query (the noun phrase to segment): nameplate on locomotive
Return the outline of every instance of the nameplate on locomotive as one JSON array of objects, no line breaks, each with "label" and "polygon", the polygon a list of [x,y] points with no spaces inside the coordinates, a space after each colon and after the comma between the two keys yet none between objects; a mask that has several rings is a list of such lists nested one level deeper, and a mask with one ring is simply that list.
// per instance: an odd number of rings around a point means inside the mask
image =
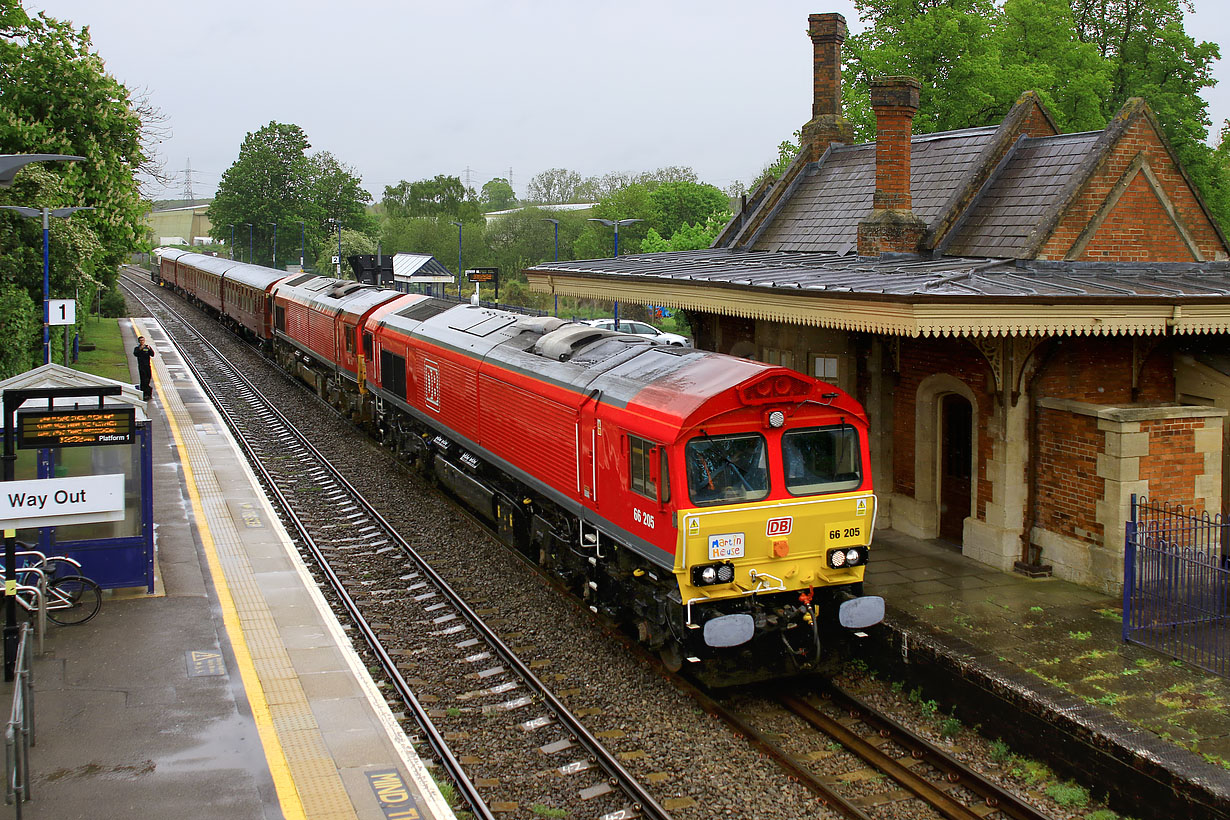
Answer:
[{"label": "nameplate on locomotive", "polygon": [[708,548],[709,560],[719,560],[745,557],[745,533],[712,534],[708,537]]}]

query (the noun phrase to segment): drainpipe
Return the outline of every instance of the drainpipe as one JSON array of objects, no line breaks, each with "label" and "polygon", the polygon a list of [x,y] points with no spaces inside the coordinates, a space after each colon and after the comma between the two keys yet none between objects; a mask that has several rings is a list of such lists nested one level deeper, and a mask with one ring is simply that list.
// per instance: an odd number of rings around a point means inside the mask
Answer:
[{"label": "drainpipe", "polygon": [[[1038,444],[1039,438],[1037,396],[1037,381],[1060,346],[1059,340],[1052,338],[1035,371],[1029,378],[1025,392],[1027,402],[1029,451],[1027,460],[1026,483],[1027,494],[1021,539],[1021,556],[1014,567],[1018,571],[1032,576],[1042,574],[1041,548],[1032,545],[1032,530],[1036,524],[1038,487]],[[1044,573],[1049,574],[1049,566]]]}]

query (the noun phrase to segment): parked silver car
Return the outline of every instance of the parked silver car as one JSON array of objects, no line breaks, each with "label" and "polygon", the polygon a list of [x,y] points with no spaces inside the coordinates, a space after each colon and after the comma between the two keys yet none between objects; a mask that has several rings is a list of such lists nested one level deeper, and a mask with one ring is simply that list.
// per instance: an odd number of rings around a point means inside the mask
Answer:
[{"label": "parked silver car", "polygon": [[[652,338],[661,343],[680,346],[691,346],[691,342],[687,337],[677,334],[662,331],[646,323],[638,321],[619,320],[618,332]],[[615,329],[615,319],[604,319],[588,320],[589,325],[603,329],[611,330]]]}]

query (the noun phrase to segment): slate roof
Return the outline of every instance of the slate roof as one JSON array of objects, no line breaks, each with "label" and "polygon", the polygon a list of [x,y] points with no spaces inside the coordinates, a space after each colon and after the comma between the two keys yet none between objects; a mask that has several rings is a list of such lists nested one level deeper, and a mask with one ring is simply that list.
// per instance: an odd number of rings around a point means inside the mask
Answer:
[{"label": "slate roof", "polygon": [[[778,211],[752,243],[752,247],[762,250],[842,253],[857,246],[858,223],[871,212],[875,180],[875,143],[851,146],[834,146],[827,156],[807,169]],[[911,187],[914,213],[929,224],[938,216],[955,191],[964,185],[973,173],[985,147],[996,134],[996,126],[913,136],[911,146]]]},{"label": "slate roof", "polygon": [[943,246],[945,252],[953,255],[1020,258],[1028,254],[1030,233],[1041,223],[1046,212],[1057,205],[1064,188],[1072,179],[1082,161],[1088,158],[1103,131],[1022,139],[1002,168],[988,182]]},{"label": "slate roof", "polygon": [[1073,262],[952,257],[924,257],[912,256],[870,258],[835,254],[709,249],[685,252],[631,255],[614,258],[545,263],[527,270],[539,273],[571,273],[606,278],[627,278],[722,283],[753,288],[798,290],[815,295],[894,298],[919,301],[934,297],[948,302],[965,296],[971,299],[1073,301],[1153,298],[1160,300],[1230,297],[1230,262],[1206,263]]}]

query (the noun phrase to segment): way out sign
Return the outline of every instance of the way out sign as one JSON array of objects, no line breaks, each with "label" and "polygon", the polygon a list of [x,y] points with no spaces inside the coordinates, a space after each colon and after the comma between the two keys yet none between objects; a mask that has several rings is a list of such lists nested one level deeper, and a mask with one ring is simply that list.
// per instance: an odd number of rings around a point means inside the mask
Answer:
[{"label": "way out sign", "polygon": [[0,529],[13,529],[123,520],[125,501],[125,474],[115,474],[0,482]]}]

